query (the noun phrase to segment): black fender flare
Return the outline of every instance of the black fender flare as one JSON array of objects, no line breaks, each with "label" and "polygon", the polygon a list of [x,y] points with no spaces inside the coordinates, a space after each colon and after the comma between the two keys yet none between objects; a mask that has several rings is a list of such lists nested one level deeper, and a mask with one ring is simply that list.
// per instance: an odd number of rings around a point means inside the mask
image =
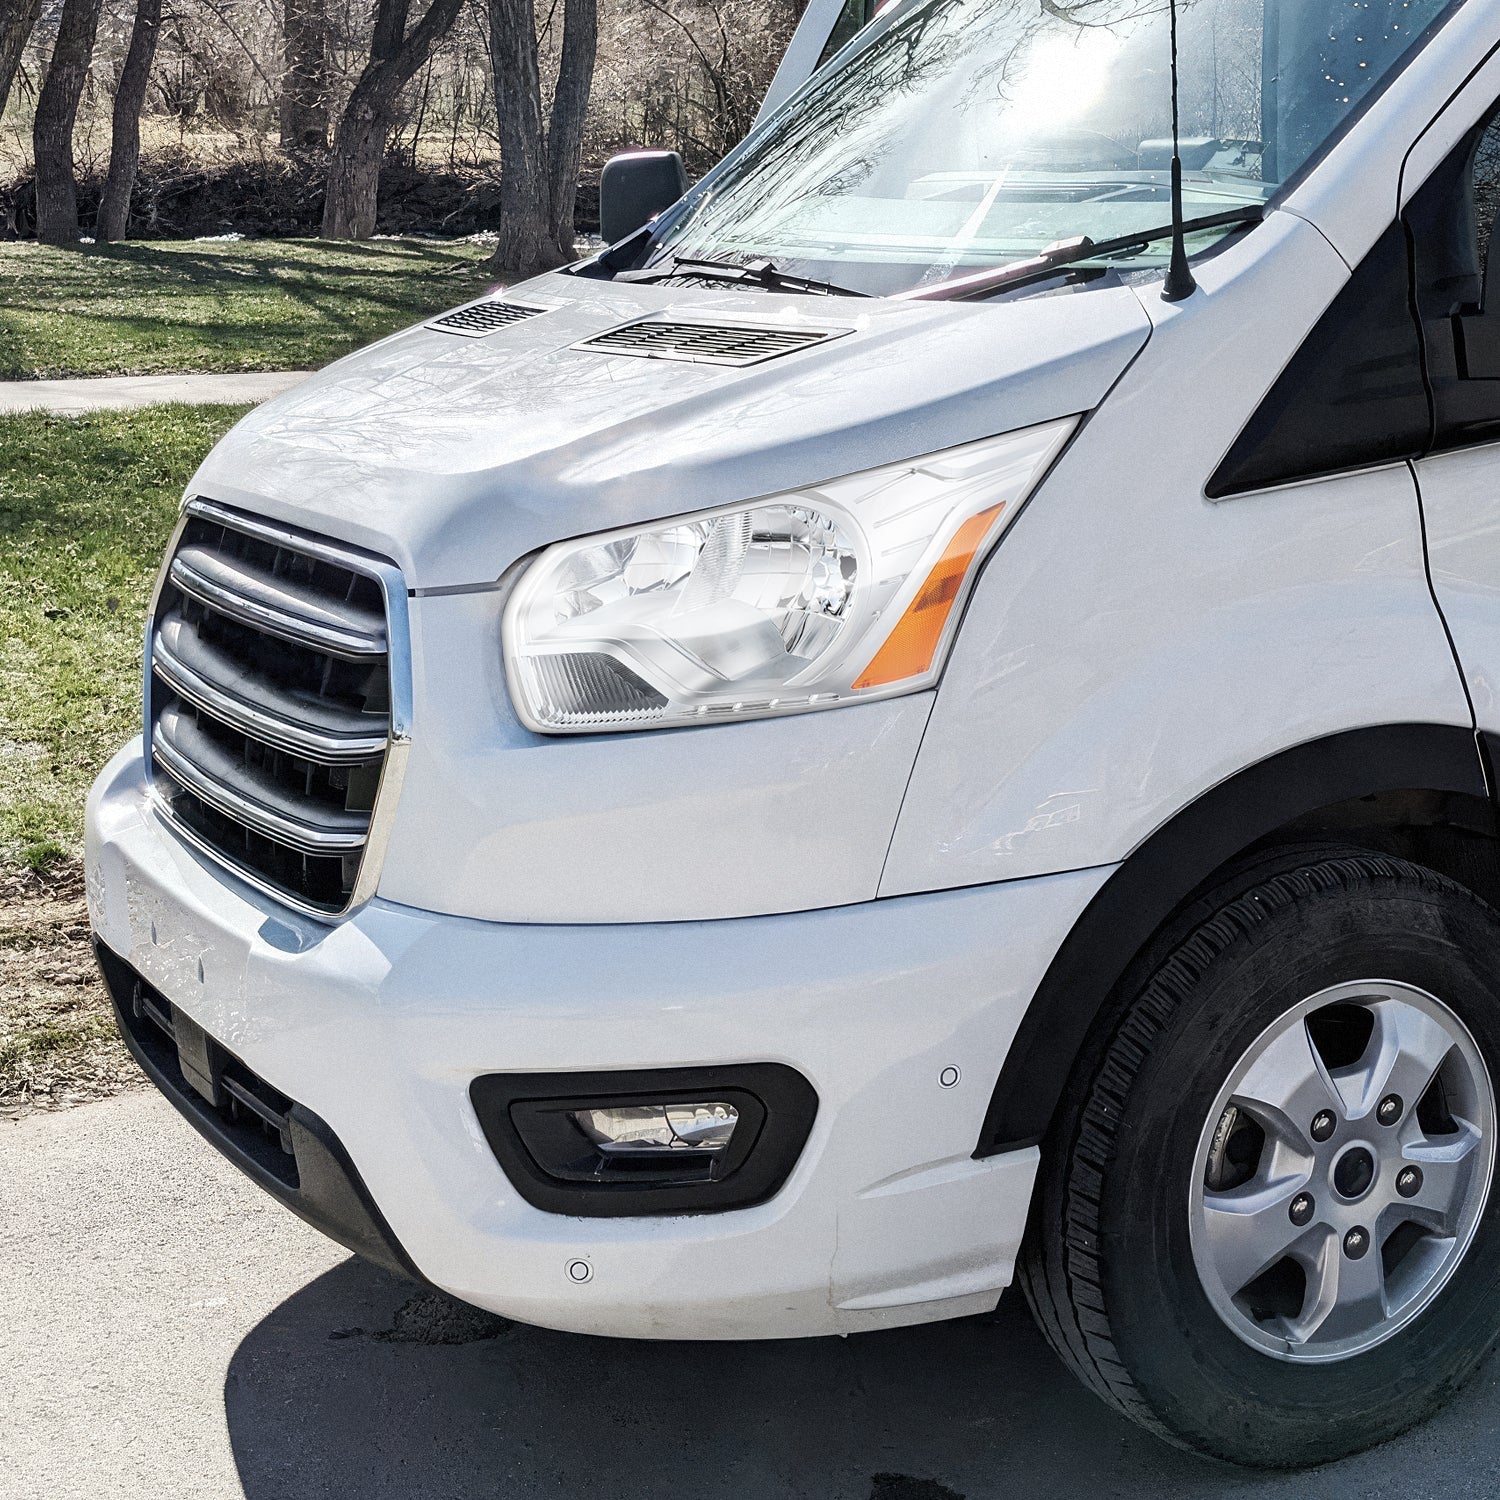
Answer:
[{"label": "black fender flare", "polygon": [[975,1156],[981,1158],[1038,1144],[1044,1138],[1090,1030],[1128,966],[1161,927],[1200,886],[1240,854],[1299,819],[1355,798],[1405,791],[1453,793],[1489,800],[1485,768],[1476,734],[1467,727],[1410,723],[1351,730],[1297,745],[1245,768],[1188,804],[1130,854],[1093,898],[1055,955],[1022,1020],[992,1096]]}]

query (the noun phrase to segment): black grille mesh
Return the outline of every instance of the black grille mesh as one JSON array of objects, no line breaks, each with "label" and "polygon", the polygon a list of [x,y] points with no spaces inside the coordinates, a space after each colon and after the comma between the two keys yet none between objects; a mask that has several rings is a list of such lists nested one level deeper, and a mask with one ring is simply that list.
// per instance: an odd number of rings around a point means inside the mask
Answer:
[{"label": "black grille mesh", "polygon": [[485,301],[443,315],[431,321],[429,326],[445,331],[472,336],[481,336],[541,314],[548,309],[498,301]]},{"label": "black grille mesh", "polygon": [[792,353],[838,336],[835,330],[824,330],[701,324],[660,320],[647,320],[620,327],[585,341],[577,347],[608,353],[732,366],[745,366]]}]

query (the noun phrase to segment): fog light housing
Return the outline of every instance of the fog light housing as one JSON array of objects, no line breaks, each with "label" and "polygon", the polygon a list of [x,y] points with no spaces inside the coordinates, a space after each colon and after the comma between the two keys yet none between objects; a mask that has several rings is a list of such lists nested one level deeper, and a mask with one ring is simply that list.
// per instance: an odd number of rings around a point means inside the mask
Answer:
[{"label": "fog light housing", "polygon": [[552,1212],[600,1217],[713,1212],[762,1202],[781,1187],[800,1154],[817,1111],[816,1093],[800,1073],[781,1064],[754,1064],[715,1069],[658,1070],[604,1074],[487,1075],[474,1079],[469,1094],[489,1145],[514,1186],[529,1203]]}]

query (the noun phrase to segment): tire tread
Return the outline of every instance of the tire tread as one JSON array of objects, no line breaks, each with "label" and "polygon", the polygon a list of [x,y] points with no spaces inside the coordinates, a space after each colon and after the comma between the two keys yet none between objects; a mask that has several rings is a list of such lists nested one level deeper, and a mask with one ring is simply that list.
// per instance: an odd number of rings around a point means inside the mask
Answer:
[{"label": "tire tread", "polygon": [[1169,950],[1130,997],[1127,977],[1112,1029],[1062,1109],[1043,1153],[1050,1156],[1060,1212],[1056,1229],[1039,1210],[1046,1195],[1040,1189],[1016,1273],[1037,1324],[1051,1347],[1087,1388],[1124,1415],[1177,1446],[1189,1446],[1162,1422],[1137,1387],[1115,1344],[1099,1251],[1105,1186],[1115,1157],[1117,1132],[1134,1082],[1154,1047],[1213,963],[1280,913],[1302,901],[1340,888],[1351,894],[1399,884],[1408,894],[1464,900],[1489,910],[1477,896],[1443,876],[1397,857],[1351,850],[1329,850],[1306,857],[1259,880],[1225,901],[1233,876],[1189,906],[1166,939]]}]

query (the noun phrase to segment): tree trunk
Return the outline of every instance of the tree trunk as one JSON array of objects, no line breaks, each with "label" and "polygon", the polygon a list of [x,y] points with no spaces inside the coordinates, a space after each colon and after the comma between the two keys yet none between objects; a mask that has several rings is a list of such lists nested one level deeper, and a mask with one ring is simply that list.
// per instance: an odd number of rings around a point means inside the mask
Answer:
[{"label": "tree trunk", "polygon": [[89,70],[102,0],[64,0],[58,33],[36,109],[32,136],[36,166],[37,234],[42,244],[67,245],[79,239],[72,135],[79,101]]},{"label": "tree trunk", "polygon": [[329,120],[329,30],[325,0],[284,0],[284,67],[280,97],[280,141],[283,149],[326,148]]},{"label": "tree trunk", "polygon": [[352,98],[338,129],[329,168],[321,232],[324,239],[362,240],[370,238],[375,229],[379,179],[388,125],[375,100],[356,101]]},{"label": "tree trunk", "polygon": [[41,0],[0,0],[0,116],[3,116],[11,87],[18,69],[23,50],[35,26],[40,10]]},{"label": "tree trunk", "polygon": [[596,60],[598,31],[597,0],[565,0],[563,43],[548,132],[550,225],[553,241],[564,263],[575,257],[575,210],[585,125]]},{"label": "tree trunk", "polygon": [[543,116],[534,0],[489,0],[490,47],[501,147],[501,166],[499,241],[485,268],[505,280],[523,280],[573,260],[573,220],[583,132],[597,49],[597,0],[565,0],[563,44],[549,127]]},{"label": "tree trunk", "polygon": [[523,280],[561,264],[552,229],[546,131],[542,115],[539,64],[533,0],[489,0],[490,51],[498,117],[501,157],[499,242],[486,267],[508,279]]},{"label": "tree trunk", "polygon": [[407,34],[407,0],[378,0],[372,38],[370,60],[353,89],[336,131],[327,184],[322,225],[323,238],[366,239],[374,232],[380,170],[398,96],[451,28],[464,0],[432,0],[420,22]]},{"label": "tree trunk", "polygon": [[140,117],[146,94],[161,24],[162,0],[138,0],[131,37],[113,106],[111,150],[108,172],[97,217],[96,237],[101,241],[118,240],[126,236],[131,198],[137,174],[140,146]]}]

